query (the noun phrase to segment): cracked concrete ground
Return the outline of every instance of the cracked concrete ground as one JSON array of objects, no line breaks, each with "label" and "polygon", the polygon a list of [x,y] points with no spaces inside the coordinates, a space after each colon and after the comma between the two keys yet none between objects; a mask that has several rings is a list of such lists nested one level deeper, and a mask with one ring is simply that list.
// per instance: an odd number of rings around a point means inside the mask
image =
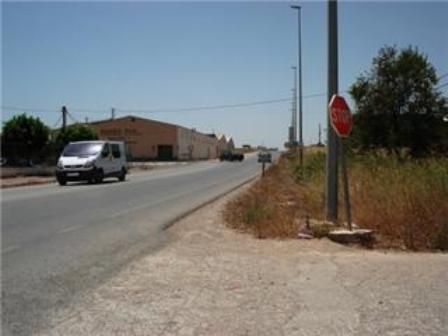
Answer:
[{"label": "cracked concrete ground", "polygon": [[220,213],[226,201],[235,194],[226,197],[196,212],[169,229],[170,243],[164,248],[132,263],[117,276],[86,293],[68,308],[51,315],[47,330],[41,331],[40,335],[298,335],[448,335],[448,254],[382,252],[362,250],[340,246],[326,240],[299,241],[256,240],[247,235],[235,232],[225,227]]}]

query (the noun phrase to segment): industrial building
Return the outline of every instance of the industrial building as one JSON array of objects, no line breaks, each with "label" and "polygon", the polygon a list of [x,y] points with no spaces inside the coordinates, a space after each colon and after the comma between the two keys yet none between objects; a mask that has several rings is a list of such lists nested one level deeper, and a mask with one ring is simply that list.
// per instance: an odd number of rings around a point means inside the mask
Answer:
[{"label": "industrial building", "polygon": [[107,140],[124,141],[127,147],[128,153],[133,160],[160,160],[164,161],[177,160],[194,160],[215,159],[224,151],[234,149],[233,139],[222,135],[218,136],[214,134],[204,134],[195,130],[176,125],[153,120],[134,116],[127,116],[119,118],[105,120],[90,123],[90,126],[97,132],[98,136],[101,140]]}]

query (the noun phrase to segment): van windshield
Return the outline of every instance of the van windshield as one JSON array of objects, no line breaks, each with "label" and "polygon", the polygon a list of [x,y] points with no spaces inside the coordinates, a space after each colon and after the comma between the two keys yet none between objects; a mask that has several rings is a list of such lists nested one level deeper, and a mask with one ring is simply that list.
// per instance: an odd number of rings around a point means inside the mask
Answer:
[{"label": "van windshield", "polygon": [[65,148],[63,152],[63,156],[89,156],[98,154],[102,149],[103,145],[104,144],[98,143],[71,143],[73,144],[68,144]]}]

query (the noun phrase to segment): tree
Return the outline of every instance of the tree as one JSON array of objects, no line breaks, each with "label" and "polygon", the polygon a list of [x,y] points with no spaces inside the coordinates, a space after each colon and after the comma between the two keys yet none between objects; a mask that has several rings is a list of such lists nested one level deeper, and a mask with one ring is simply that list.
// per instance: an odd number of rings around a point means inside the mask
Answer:
[{"label": "tree", "polygon": [[30,116],[23,114],[15,116],[4,123],[2,130],[2,156],[8,157],[12,161],[21,160],[19,159],[34,160],[40,158],[42,151],[49,141],[49,129],[39,118]]},{"label": "tree", "polygon": [[356,112],[354,118],[353,138],[351,144],[361,150],[384,148],[390,153],[394,153],[401,156],[405,148],[413,157],[427,154],[434,150],[439,151],[448,149],[444,144],[448,138],[446,127],[443,123],[442,117],[448,110],[448,102],[436,88],[438,80],[435,70],[425,55],[419,52],[416,48],[410,47],[400,50],[395,47],[385,47],[379,50],[379,55],[373,59],[372,68],[358,78],[349,91],[356,105]]},{"label": "tree", "polygon": [[69,126],[63,131],[62,130],[57,133],[55,141],[57,150],[60,152],[64,146],[70,142],[77,141],[98,140],[98,136],[93,128],[86,125],[78,124],[73,125]]}]

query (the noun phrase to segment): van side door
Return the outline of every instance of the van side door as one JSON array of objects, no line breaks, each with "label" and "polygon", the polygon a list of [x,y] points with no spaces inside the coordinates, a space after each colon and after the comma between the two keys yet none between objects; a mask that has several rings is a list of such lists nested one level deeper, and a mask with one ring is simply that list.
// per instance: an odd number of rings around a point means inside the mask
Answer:
[{"label": "van side door", "polygon": [[110,144],[113,161],[112,170],[114,172],[120,172],[123,166],[125,166],[121,163],[124,162],[124,154],[119,144]]},{"label": "van side door", "polygon": [[113,164],[113,159],[109,143],[105,143],[102,150],[101,155],[101,162],[99,166],[103,169],[103,173],[106,175],[111,173],[112,172]]}]

